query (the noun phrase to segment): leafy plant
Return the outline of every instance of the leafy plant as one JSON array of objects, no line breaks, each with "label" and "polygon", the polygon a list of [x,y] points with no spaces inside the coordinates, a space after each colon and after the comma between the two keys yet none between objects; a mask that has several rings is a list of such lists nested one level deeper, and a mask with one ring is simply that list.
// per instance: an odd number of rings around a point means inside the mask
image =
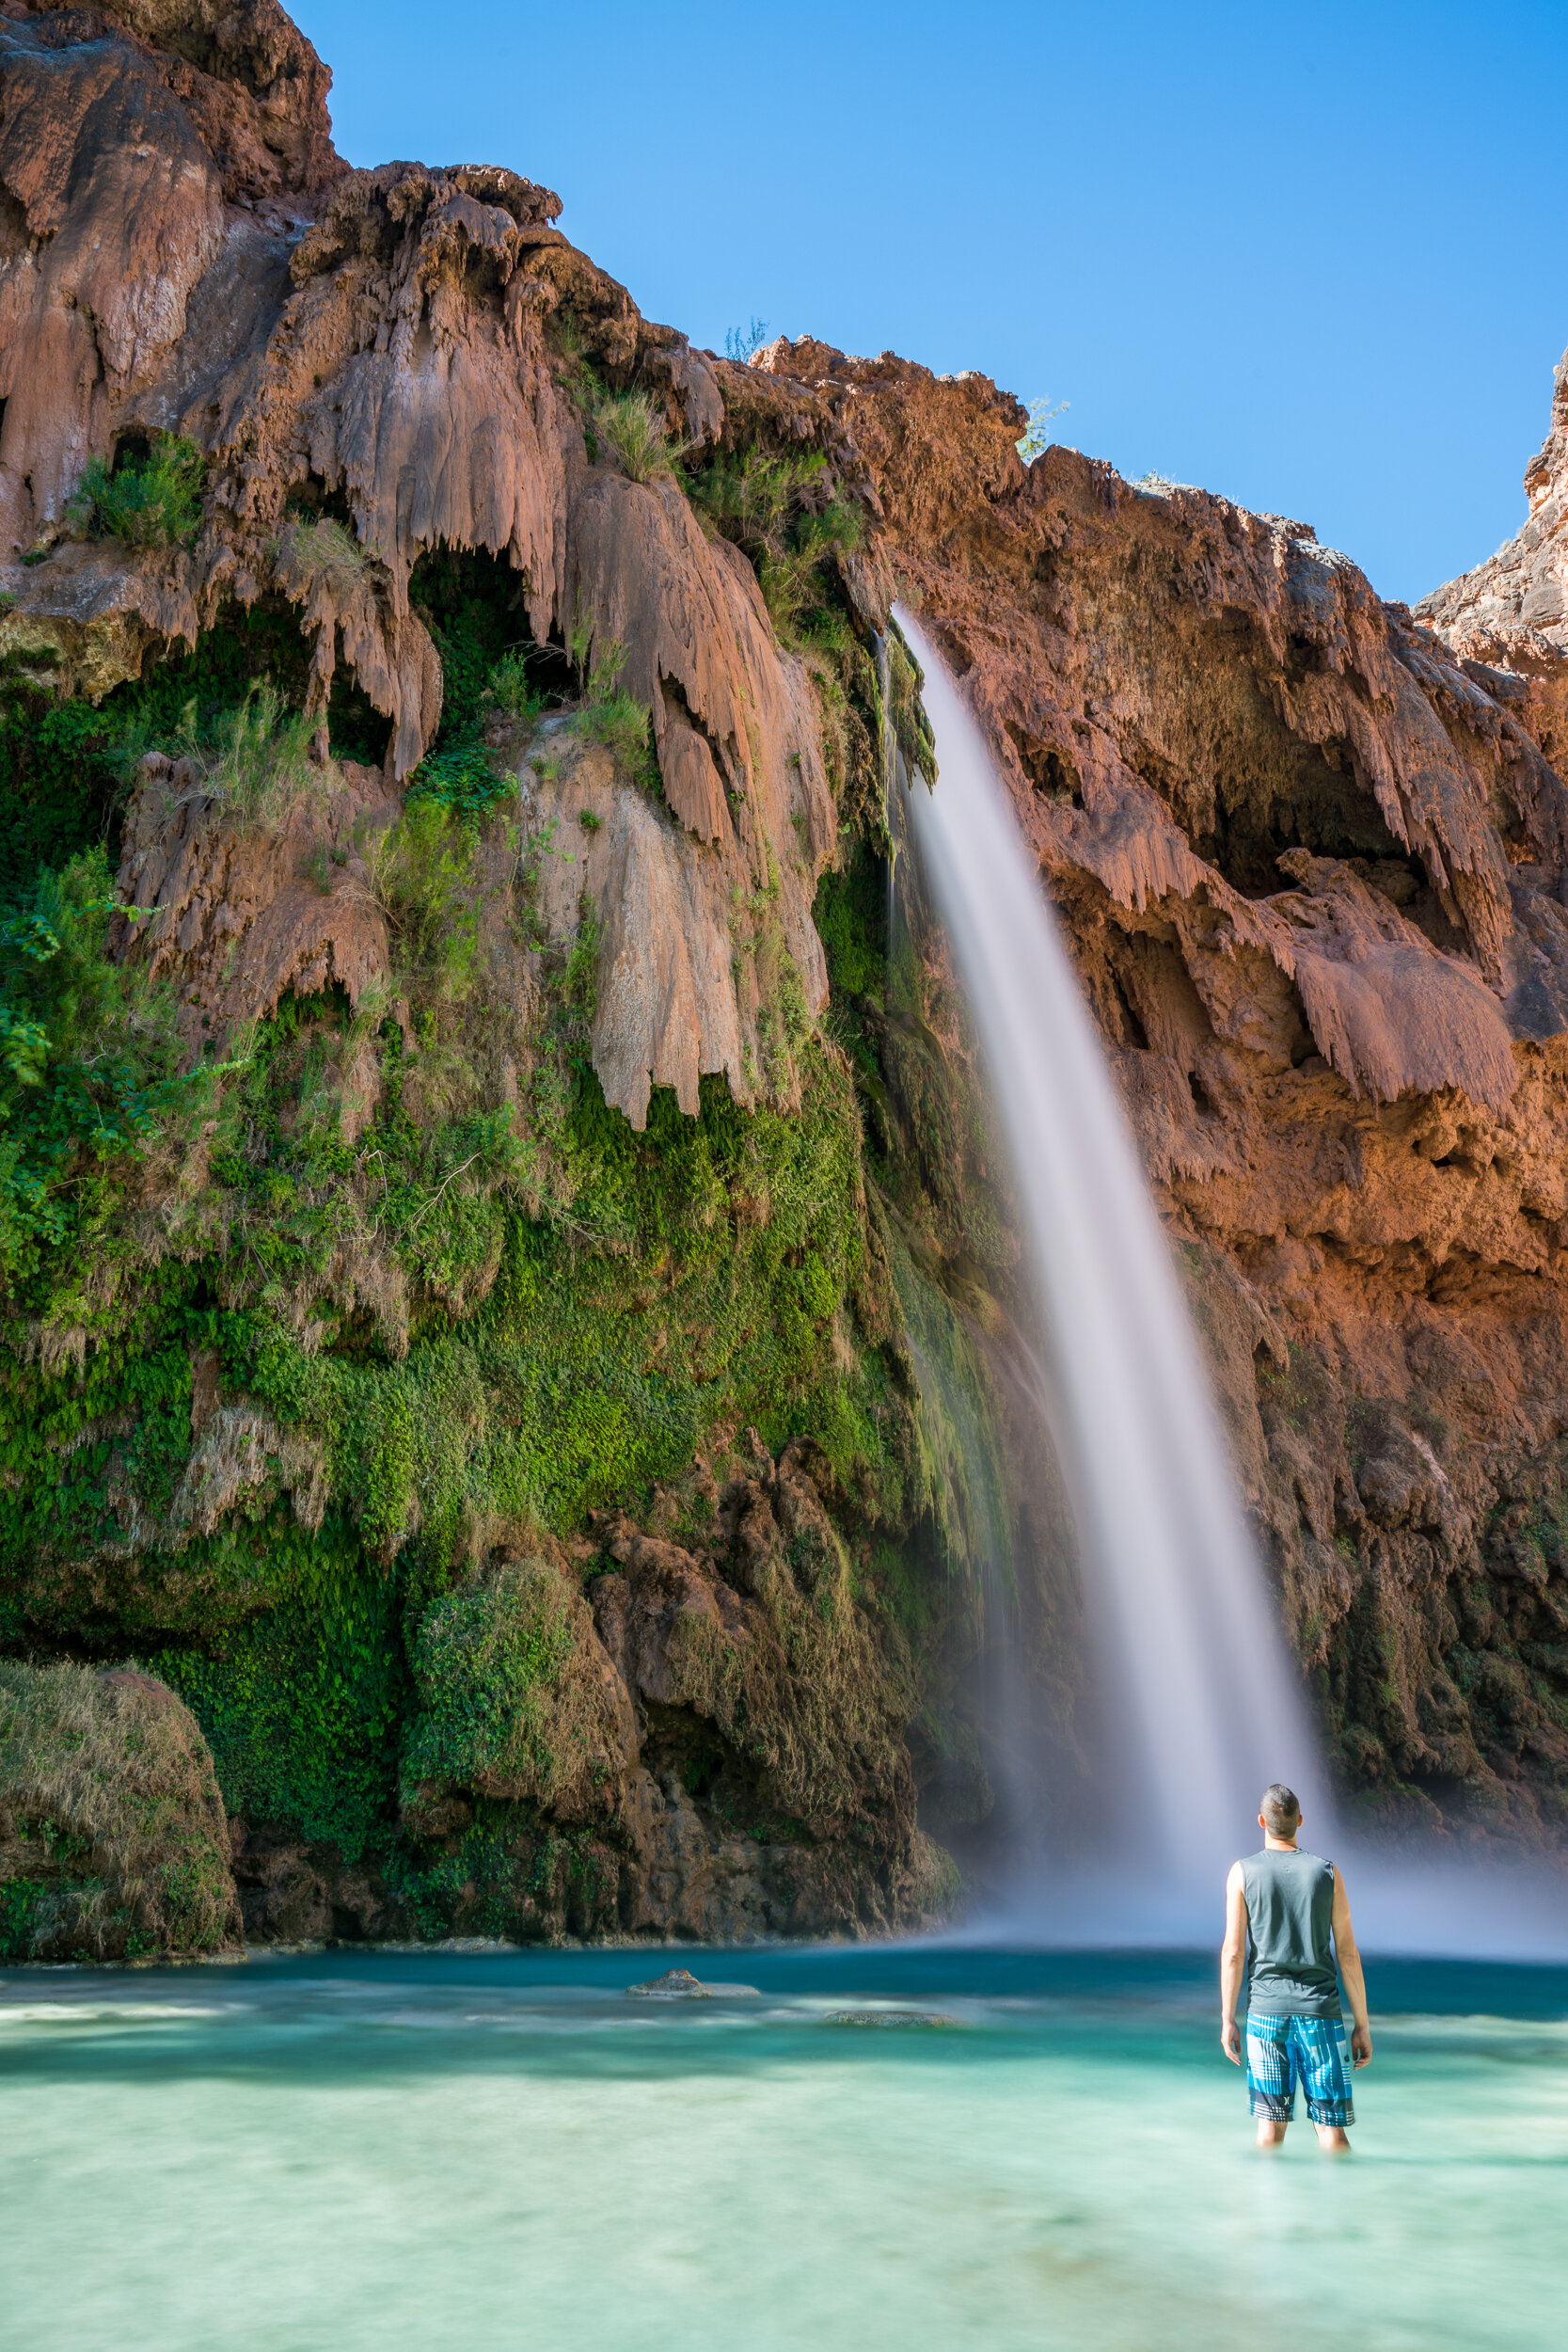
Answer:
[{"label": "leafy plant", "polygon": [[473,841],[451,807],[432,794],[410,797],[400,818],[373,838],[366,857],[372,893],[388,920],[400,970],[433,984],[436,996],[453,1000],[467,994],[478,943],[478,885],[474,871]]},{"label": "leafy plant", "polygon": [[210,749],[187,738],[187,748],[204,767],[203,789],[246,821],[269,827],[279,824],[303,797],[320,797],[325,783],[325,771],[313,756],[315,722],[288,707],[271,679],[254,681],[240,706],[219,715],[213,726]]},{"label": "leafy plant", "polygon": [[370,1563],[335,1517],[319,1531],[304,1574],[281,1606],[228,1637],[215,1658],[194,1651],[165,1650],[150,1661],[193,1709],[210,1743],[220,1788],[229,1810],[292,1823],[309,1838],[329,1839],[351,1863],[371,1844],[390,1796],[399,1708],[406,1702],[407,1677],[399,1634],[401,1579],[387,1577]]},{"label": "leafy plant", "polygon": [[558,1691],[578,1635],[581,1608],[565,1581],[546,1565],[531,1564],[505,1566],[493,1581],[447,1595],[431,1607],[414,1645],[412,1663],[422,1708],[404,1744],[404,1786],[426,1779],[471,1782],[499,1776],[542,1791],[557,1777]]},{"label": "leafy plant", "polygon": [[832,558],[859,545],[863,527],[857,511],[832,494],[828,461],[820,451],[770,455],[753,445],[733,457],[721,457],[687,479],[692,501],[721,533],[744,549],[753,563],[776,630],[784,638],[806,639],[836,651],[845,628],[829,591],[826,568]]},{"label": "leafy plant", "polygon": [[112,537],[129,545],[167,548],[190,544],[199,528],[207,461],[188,438],[154,432],[145,457],[123,455],[113,465],[100,457],[91,457],[65,511],[72,528],[85,535]]},{"label": "leafy plant", "polygon": [[20,910],[0,925],[0,1269],[8,1282],[33,1270],[43,1247],[86,1237],[115,1197],[106,1164],[143,1156],[171,1128],[192,1126],[211,1084],[209,1072],[179,1075],[182,1050],[173,994],[132,967],[111,961],[104,951],[109,924],[117,910],[104,852],[98,847],[72,859],[61,873],[43,870]]},{"label": "leafy plant", "polygon": [[1026,465],[1051,446],[1052,438],[1048,429],[1053,419],[1067,411],[1070,404],[1065,401],[1053,404],[1044,397],[1030,401],[1028,407],[1028,423],[1024,434],[1016,444],[1021,458]]},{"label": "leafy plant", "polygon": [[720,456],[705,468],[689,475],[688,485],[692,501],[723,534],[753,555],[775,542],[792,515],[808,497],[820,492],[827,479],[827,459],[820,450],[772,456],[754,444],[730,457]]},{"label": "leafy plant", "polygon": [[531,722],[558,697],[548,689],[536,684],[531,673],[528,657],[531,647],[520,645],[508,650],[489,672],[489,691],[496,706],[510,716]]},{"label": "leafy plant", "polygon": [[768,322],[753,314],[747,328],[732,327],[725,333],[724,347],[726,357],[736,364],[748,364],[758,350],[764,346],[768,334]]},{"label": "leafy plant", "polygon": [[783,637],[801,634],[808,615],[818,615],[819,624],[828,616],[823,593],[823,566],[834,554],[850,551],[860,544],[861,519],[847,504],[834,501],[821,515],[801,515],[781,547],[765,551],[759,562],[759,580],[776,630]]},{"label": "leafy plant", "polygon": [[618,685],[626,659],[624,645],[612,639],[601,651],[592,646],[587,625],[580,616],[569,638],[576,661],[585,681],[581,704],[572,722],[576,732],[609,748],[613,758],[645,792],[657,793],[661,787],[649,708]]},{"label": "leafy plant", "polygon": [[426,755],[409,780],[408,801],[427,800],[455,813],[472,834],[481,819],[515,793],[515,779],[492,764],[478,739],[467,736]]}]

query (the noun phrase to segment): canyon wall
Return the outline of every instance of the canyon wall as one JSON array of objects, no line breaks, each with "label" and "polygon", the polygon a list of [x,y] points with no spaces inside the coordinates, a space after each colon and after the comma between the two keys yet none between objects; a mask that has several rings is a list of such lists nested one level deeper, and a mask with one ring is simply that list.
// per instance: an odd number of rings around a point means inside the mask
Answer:
[{"label": "canyon wall", "polygon": [[[986,724],[1111,1053],[1213,1361],[1241,1476],[1346,1789],[1371,1817],[1465,1837],[1556,1838],[1568,1778],[1568,1563],[1561,1486],[1568,792],[1560,774],[1559,429],[1525,539],[1412,616],[1298,525],[1054,450],[1022,463],[1022,410],[987,380],[782,342],[738,366],[655,324],[560,230],[554,194],[497,167],[346,168],[331,148],[325,68],[271,1],[128,0],[96,12],[8,4],[0,26],[0,689],[4,701],[4,1441],[0,1633],[37,1745],[78,1661],[135,1675],[211,1748],[237,1888],[164,1945],[258,1936],[862,1933],[941,1917],[958,1889],[1074,1804],[1081,1661],[1070,1530],[1056,1482],[1010,1437],[1018,1242],[972,1035],[931,926],[888,926],[888,748],[930,773],[917,672],[889,624],[895,595],[916,607]],[[78,1899],[26,1789],[13,1800],[5,1955],[26,1958]],[[1030,1793],[1008,1800],[987,1672],[1003,1632],[1022,1666]]]},{"label": "canyon wall", "polygon": [[1560,1836],[1567,1750],[1564,1510],[1565,1035],[1568,930],[1562,739],[1562,372],[1551,438],[1525,478],[1536,513],[1515,544],[1412,612],[1378,599],[1360,572],[1302,525],[1160,480],[1135,485],[1064,448],[1018,463],[1022,410],[978,376],[947,383],[896,360],[857,361],[810,343],[775,347],[764,362],[853,426],[875,479],[900,581],[982,716],[1103,1033],[1166,1224],[1180,1242],[1243,1483],[1344,1787],[1367,1817],[1465,1835]]}]

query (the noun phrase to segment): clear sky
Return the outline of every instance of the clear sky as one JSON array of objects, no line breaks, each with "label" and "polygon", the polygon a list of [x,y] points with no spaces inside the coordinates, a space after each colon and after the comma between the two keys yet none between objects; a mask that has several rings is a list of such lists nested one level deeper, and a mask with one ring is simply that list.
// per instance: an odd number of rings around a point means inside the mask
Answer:
[{"label": "clear sky", "polygon": [[1525,519],[1521,469],[1547,431],[1552,366],[1568,343],[1568,187],[1564,181],[1568,0],[1180,5],[1177,0],[1056,0],[1032,6],[841,0],[524,7],[493,0],[300,0],[293,11],[333,69],[338,145],[352,161],[501,162],[559,191],[566,233],[628,287],[642,310],[713,347],[752,317],[862,353],[892,348],[944,373],[977,367],[1020,394],[1069,401],[1054,433],[1133,476],[1153,469],[1304,520],[1356,558],[1384,595],[1410,599],[1484,558]]}]

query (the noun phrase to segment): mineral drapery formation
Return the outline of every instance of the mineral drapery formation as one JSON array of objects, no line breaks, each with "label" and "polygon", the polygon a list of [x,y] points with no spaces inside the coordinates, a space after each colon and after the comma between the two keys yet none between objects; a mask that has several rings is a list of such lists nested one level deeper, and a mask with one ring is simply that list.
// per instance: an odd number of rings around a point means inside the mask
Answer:
[{"label": "mineral drapery formation", "polygon": [[[786,341],[738,366],[655,324],[561,231],[556,195],[498,167],[347,168],[331,147],[325,68],[272,1],[122,0],[95,11],[7,4],[0,27],[0,661],[4,661],[7,1482],[0,1511],[0,1651],[123,1662],[209,1741],[251,1934],[859,1931],[936,1915],[954,1886],[932,1830],[983,1871],[993,1806],[982,1656],[1007,1582],[1037,1746],[1071,1786],[1076,1625],[1063,1499],[1006,1448],[1016,1239],[964,1017],[930,930],[887,937],[887,743],[929,771],[915,673],[888,621],[895,594],[918,608],[988,730],[1102,1030],[1213,1359],[1238,1463],[1344,1784],[1373,1815],[1469,1836],[1556,1836],[1568,1776],[1568,1563],[1563,1473],[1568,790],[1563,782],[1562,393],[1520,541],[1411,614],[1300,525],[1053,449],[1022,463],[1022,409],[990,382]],[[15,1953],[71,1944],[42,1879],[5,1912]],[[218,1878],[192,1944],[230,1932]]]}]

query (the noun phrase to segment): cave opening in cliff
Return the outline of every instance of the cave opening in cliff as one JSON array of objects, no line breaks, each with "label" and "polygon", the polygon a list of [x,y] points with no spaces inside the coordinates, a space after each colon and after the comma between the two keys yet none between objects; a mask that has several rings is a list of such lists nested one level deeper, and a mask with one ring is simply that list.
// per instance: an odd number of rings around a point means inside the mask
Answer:
[{"label": "cave opening in cliff", "polygon": [[442,718],[436,749],[475,733],[488,707],[494,671],[505,660],[520,661],[528,693],[546,703],[570,700],[578,689],[571,660],[559,629],[543,644],[532,637],[527,609],[527,581],[507,558],[485,549],[459,549],[442,544],[420,555],[409,579],[409,604],[430,631],[441,663],[443,686]]},{"label": "cave opening in cliff", "polygon": [[[112,868],[119,862],[120,822],[127,796],[126,747],[168,748],[187,730],[206,739],[258,681],[271,681],[287,706],[303,707],[309,683],[311,642],[301,630],[299,608],[281,595],[266,594],[247,607],[227,602],[193,645],[161,658],[155,645],[147,648],[139,675],[119,682],[94,704],[82,693],[60,695],[50,664],[35,659],[0,680],[0,897],[11,896],[42,867],[60,868],[76,853],[101,843]],[[380,766],[390,739],[390,721],[378,713],[340,659],[328,705],[329,738],[336,755]]]},{"label": "cave opening in cliff", "polygon": [[1084,803],[1082,780],[1075,763],[1060,750],[1033,737],[1019,724],[1009,722],[1005,729],[1033,788],[1059,807],[1082,808]]},{"label": "cave opening in cliff", "polygon": [[1295,849],[1333,860],[1361,859],[1411,873],[1419,888],[1426,888],[1425,871],[1390,832],[1374,800],[1357,780],[1347,747],[1322,749],[1291,739],[1279,759],[1222,771],[1215,780],[1210,809],[1192,818],[1193,846],[1244,897],[1264,899],[1291,886],[1280,870],[1279,859]]},{"label": "cave opening in cliff", "polygon": [[[223,605],[212,628],[199,633],[195,648],[144,663],[144,675],[106,695],[101,708],[119,730],[135,725],[171,739],[193,704],[196,730],[207,734],[225,712],[234,709],[257,682],[269,680],[291,709],[303,708],[309,690],[312,639],[301,629],[301,607],[279,594],[265,594],[247,606]],[[339,653],[326,709],[333,755],[380,766],[391,739],[391,720],[376,710],[341,657],[341,632]]]}]

